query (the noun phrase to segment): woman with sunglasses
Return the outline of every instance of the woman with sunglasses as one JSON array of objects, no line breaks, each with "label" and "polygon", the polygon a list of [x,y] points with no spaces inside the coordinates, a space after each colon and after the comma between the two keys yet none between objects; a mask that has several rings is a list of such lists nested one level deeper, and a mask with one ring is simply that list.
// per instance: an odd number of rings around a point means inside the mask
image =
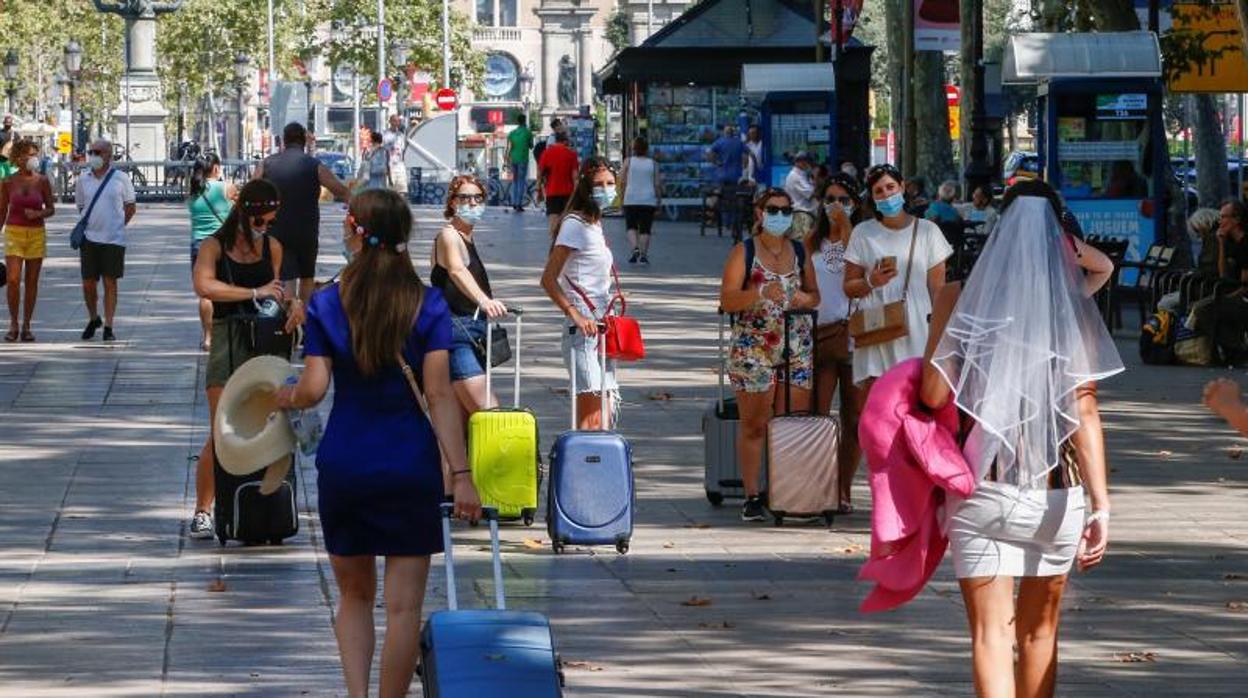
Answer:
[{"label": "woman with sunglasses", "polygon": [[[733,247],[722,274],[720,309],[736,316],[732,330],[727,370],[737,401],[740,418],[740,429],[737,446],[746,496],[741,518],[746,521],[762,521],[766,515],[759,487],[763,444],[768,422],[776,410],[783,409],[783,390],[777,390],[776,370],[784,364],[785,311],[819,307],[820,296],[811,259],[799,243],[786,238],[793,223],[794,206],[789,194],[780,189],[768,189],[755,200],[755,219],[750,239]],[[809,326],[797,322],[791,329],[790,383],[792,408],[796,411],[808,410],[811,398],[813,341]],[[753,261],[747,270],[747,246],[753,248]]]},{"label": "woman with sunglasses", "polygon": [[486,395],[485,368],[475,348],[487,342],[487,320],[502,317],[508,311],[504,304],[494,299],[486,269],[475,246],[474,227],[483,217],[485,210],[485,189],[475,176],[459,175],[450,182],[444,216],[447,221],[436,238],[432,254],[430,284],[441,291],[451,311],[450,374],[453,388],[465,418],[478,411],[495,406],[497,402],[493,395]]},{"label": "woman with sunglasses", "polygon": [[904,177],[894,166],[885,164],[875,166],[868,171],[866,184],[876,217],[862,222],[855,227],[845,254],[846,261],[844,293],[864,310],[883,309],[887,304],[905,300],[905,335],[892,340],[865,346],[858,342],[853,353],[853,377],[859,388],[860,402],[864,404],[875,380],[901,361],[923,355],[929,332],[928,320],[934,299],[945,283],[945,260],[954,252],[936,224],[906,212]]},{"label": "woman with sunglasses", "polygon": [[[218,230],[202,242],[194,269],[194,284],[197,294],[213,303],[213,319],[205,384],[211,426],[222,390],[233,372],[256,354],[246,331],[236,321],[242,316],[256,314],[258,303],[268,299],[286,303],[287,320],[286,331],[291,332],[303,322],[304,311],[298,297],[286,300],[279,272],[283,253],[282,244],[265,233],[277,216],[279,193],[275,185],[264,179],[250,180],[239,191],[237,201]],[[214,452],[211,431],[200,453],[196,478],[196,508],[189,530],[190,538],[211,538],[214,532],[211,510],[214,494]]]},{"label": "woman with sunglasses", "polygon": [[821,205],[815,234],[805,238],[807,255],[812,261],[820,297],[817,334],[821,350],[816,358],[815,369],[818,373],[818,394],[814,397],[817,414],[828,414],[838,386],[840,390],[841,437],[838,456],[840,514],[852,513],[851,495],[852,483],[861,455],[858,445],[859,397],[853,379],[852,342],[849,336],[848,323],[850,302],[843,290],[845,271],[845,253],[855,224],[861,221],[861,203],[856,182],[850,175],[838,172],[831,175],[821,191],[817,192]]},{"label": "woman with sunglasses", "polygon": [[[567,319],[562,336],[562,353],[570,377],[575,371],[577,420],[579,430],[600,429],[603,409],[613,409],[618,390],[614,360],[609,360],[604,373],[599,352],[598,326],[608,309],[612,297],[613,255],[604,235],[601,222],[602,212],[616,199],[616,176],[605,159],[595,155],[582,165],[566,210],[558,225],[558,232],[541,279],[542,287]],[[600,403],[604,382],[614,404],[605,406]]]}]

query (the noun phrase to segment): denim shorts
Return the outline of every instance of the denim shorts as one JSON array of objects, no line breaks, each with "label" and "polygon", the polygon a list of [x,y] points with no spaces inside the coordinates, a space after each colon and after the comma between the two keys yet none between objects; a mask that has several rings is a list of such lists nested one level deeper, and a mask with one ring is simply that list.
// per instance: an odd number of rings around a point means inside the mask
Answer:
[{"label": "denim shorts", "polygon": [[565,328],[562,340],[562,350],[564,363],[570,375],[575,372],[577,394],[602,392],[604,378],[607,391],[611,393],[619,393],[615,373],[615,361],[608,358],[605,376],[597,337],[590,340],[578,332],[573,334],[569,328]]},{"label": "denim shorts", "polygon": [[452,316],[452,325],[451,344],[449,352],[450,374],[452,382],[464,380],[485,374],[485,369],[474,350],[474,341],[483,345],[486,332],[486,322],[484,318],[474,319],[470,316]]}]

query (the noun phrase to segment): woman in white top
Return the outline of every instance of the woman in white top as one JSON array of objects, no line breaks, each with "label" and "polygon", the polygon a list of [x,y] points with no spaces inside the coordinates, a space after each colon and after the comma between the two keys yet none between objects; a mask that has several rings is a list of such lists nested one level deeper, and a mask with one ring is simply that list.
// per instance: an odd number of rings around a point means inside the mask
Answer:
[{"label": "woman in white top", "polygon": [[945,282],[945,261],[952,253],[952,249],[935,223],[917,218],[906,212],[904,206],[904,178],[895,167],[884,163],[868,170],[866,184],[877,218],[856,225],[846,252],[844,292],[864,309],[882,308],[886,304],[906,299],[907,334],[894,340],[869,346],[856,346],[853,357],[853,379],[859,386],[861,400],[864,404],[874,380],[902,361],[923,355],[929,332],[928,325],[932,302]]},{"label": "woman in white top", "polygon": [[851,494],[852,484],[861,456],[858,440],[859,404],[858,391],[853,379],[852,343],[848,330],[850,302],[843,289],[845,270],[845,254],[854,224],[860,221],[860,198],[853,177],[839,172],[831,176],[818,198],[822,201],[816,232],[805,239],[808,259],[812,260],[820,296],[818,311],[817,345],[815,368],[818,374],[816,404],[817,414],[828,414],[838,386],[840,390],[841,439],[839,444],[838,461],[840,497],[838,513],[845,514],[852,513]]},{"label": "woman in white top", "polygon": [[649,264],[648,255],[653,221],[658,207],[661,203],[661,179],[655,161],[648,156],[648,140],[640,136],[634,139],[632,146],[632,157],[625,159],[620,180],[620,187],[623,192],[623,208],[629,245],[633,248],[629,263]]},{"label": "woman in white top", "polygon": [[606,313],[612,297],[613,256],[604,235],[601,223],[602,211],[611,205],[616,196],[616,178],[605,158],[594,156],[583,163],[566,212],[562,219],[541,280],[542,287],[567,319],[562,336],[562,352],[570,377],[575,370],[577,420],[579,430],[601,429],[601,398],[604,382],[613,402],[618,390],[615,375],[615,361],[608,360],[605,373],[601,364],[598,341],[599,325]]}]

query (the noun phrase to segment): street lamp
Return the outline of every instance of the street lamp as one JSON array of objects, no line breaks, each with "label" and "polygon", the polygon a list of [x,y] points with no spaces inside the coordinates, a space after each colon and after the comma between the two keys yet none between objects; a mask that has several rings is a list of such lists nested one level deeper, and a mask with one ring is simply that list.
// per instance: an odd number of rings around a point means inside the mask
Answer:
[{"label": "street lamp", "polygon": [[81,45],[75,40],[71,39],[64,49],[64,61],[69,99],[71,143],[71,155],[77,153],[77,112],[75,87],[80,74],[83,54]]},{"label": "street lamp", "polygon": [[15,82],[18,74],[19,60],[15,50],[10,48],[6,54],[4,60],[4,74],[7,81],[6,90],[8,101],[7,111],[12,114],[15,110],[15,98],[17,90]]},{"label": "street lamp", "polygon": [[246,155],[244,131],[246,86],[250,73],[250,59],[246,54],[238,53],[234,60],[235,77],[237,82],[238,137],[238,157],[240,161],[245,160]]},{"label": "street lamp", "polygon": [[309,132],[315,133],[315,109],[313,95],[314,90],[321,65],[321,57],[319,52],[310,55],[304,62],[306,74],[305,86],[306,88],[308,112],[307,117],[307,127]]},{"label": "street lamp", "polygon": [[390,49],[399,71],[395,81],[395,91],[396,109],[404,123],[406,119],[403,110],[403,104],[404,94],[407,90],[407,66],[410,53],[410,43],[405,40],[399,39],[393,41]]}]

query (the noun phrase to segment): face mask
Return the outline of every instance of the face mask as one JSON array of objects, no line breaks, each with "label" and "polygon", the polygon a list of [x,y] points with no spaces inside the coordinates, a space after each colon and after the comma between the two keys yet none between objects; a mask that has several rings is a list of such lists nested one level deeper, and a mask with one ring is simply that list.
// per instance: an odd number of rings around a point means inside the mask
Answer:
[{"label": "face mask", "polygon": [[834,202],[829,204],[827,209],[830,214],[840,210],[846,217],[850,217],[854,212],[856,207],[852,204],[842,204],[839,202]]},{"label": "face mask", "polygon": [[592,195],[593,199],[600,209],[608,208],[614,201],[616,197],[616,190],[614,186],[609,187],[594,187]]},{"label": "face mask", "polygon": [[90,169],[95,170],[101,169],[104,165],[104,161],[102,157],[98,155],[92,155],[87,158],[87,164]]},{"label": "face mask", "polygon": [[763,228],[766,233],[773,236],[778,237],[785,235],[791,227],[792,223],[792,215],[787,215],[783,213],[764,213]]},{"label": "face mask", "polygon": [[40,159],[36,156],[31,156],[27,158],[25,165],[28,171],[33,173],[39,170]]},{"label": "face mask", "polygon": [[875,200],[876,209],[886,217],[890,217],[898,215],[904,207],[904,197],[902,193],[898,192],[881,200],[881,199]]},{"label": "face mask", "polygon": [[456,216],[466,223],[471,225],[475,224],[481,220],[485,212],[485,205],[479,205],[474,206],[470,205],[461,205],[456,212]]}]

